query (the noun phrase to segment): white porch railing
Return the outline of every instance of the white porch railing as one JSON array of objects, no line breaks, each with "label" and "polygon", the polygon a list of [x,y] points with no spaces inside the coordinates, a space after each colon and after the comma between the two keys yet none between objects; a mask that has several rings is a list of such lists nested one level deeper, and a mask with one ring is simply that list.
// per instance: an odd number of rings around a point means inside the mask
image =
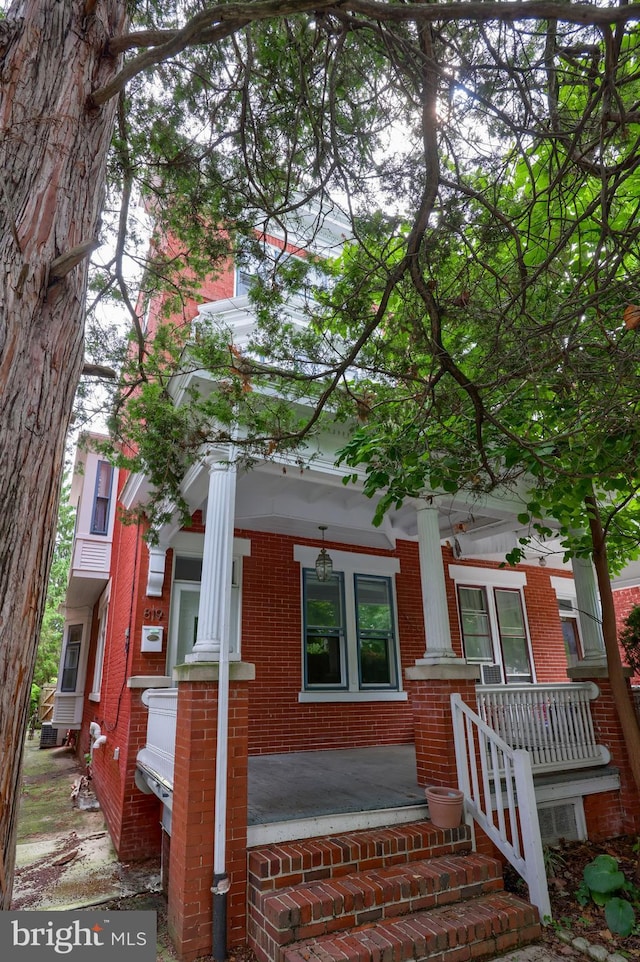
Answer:
[{"label": "white porch railing", "polygon": [[142,695],[142,701],[149,709],[146,746],[138,752],[137,761],[145,769],[150,772],[170,790],[173,786],[177,709],[178,690],[173,688],[146,689]]},{"label": "white porch railing", "polygon": [[530,901],[538,908],[541,919],[551,916],[551,912],[530,758],[526,750],[512,748],[474,712],[463,702],[459,694],[453,694],[451,698],[455,747],[459,787],[465,797],[465,808],[467,815],[473,817],[528,885]]},{"label": "white porch railing", "polygon": [[485,723],[492,729],[513,749],[524,749],[530,753],[534,773],[570,769],[607,764],[610,760],[610,754],[605,746],[597,744],[589,702],[599,696],[599,690],[593,682],[581,683],[551,684],[536,685],[477,686],[478,713]]}]

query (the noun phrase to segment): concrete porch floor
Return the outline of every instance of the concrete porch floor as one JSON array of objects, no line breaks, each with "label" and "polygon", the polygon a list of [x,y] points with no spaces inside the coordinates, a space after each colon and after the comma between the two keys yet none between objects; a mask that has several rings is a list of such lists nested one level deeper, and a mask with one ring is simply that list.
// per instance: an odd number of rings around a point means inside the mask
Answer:
[{"label": "concrete porch floor", "polygon": [[341,831],[426,817],[426,802],[423,789],[417,783],[414,744],[328,751],[312,751],[249,757],[248,814],[250,845],[309,836],[320,832]]}]

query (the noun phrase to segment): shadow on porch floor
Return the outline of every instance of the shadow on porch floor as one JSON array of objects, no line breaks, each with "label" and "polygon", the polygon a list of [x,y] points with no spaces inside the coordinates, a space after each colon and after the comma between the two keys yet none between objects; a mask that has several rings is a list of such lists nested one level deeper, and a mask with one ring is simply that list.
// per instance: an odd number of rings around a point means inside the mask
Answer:
[{"label": "shadow on porch floor", "polygon": [[411,744],[368,748],[253,756],[249,758],[249,826],[258,826],[269,823],[316,819],[320,817],[426,805],[424,791],[416,781],[415,746]]}]

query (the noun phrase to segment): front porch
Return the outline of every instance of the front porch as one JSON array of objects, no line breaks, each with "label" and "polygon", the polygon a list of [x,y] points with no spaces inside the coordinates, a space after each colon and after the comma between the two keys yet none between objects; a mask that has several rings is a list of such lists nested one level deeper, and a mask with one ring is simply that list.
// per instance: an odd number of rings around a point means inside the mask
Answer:
[{"label": "front porch", "polygon": [[[248,758],[247,842],[249,847],[409,822],[428,817],[425,795],[417,776],[415,744],[370,747],[255,755]],[[619,771],[609,765],[610,753],[597,741],[590,707],[599,690],[593,683],[559,685],[505,686],[476,686],[478,711],[488,725],[515,749],[527,747],[531,759],[537,807],[543,816],[542,839],[549,842],[560,835],[577,838],[586,837],[584,801],[587,796],[620,789]],[[149,712],[146,746],[138,753],[139,785],[156,793],[170,813],[172,804],[178,689],[155,689],[144,693]]]},{"label": "front porch", "polygon": [[[527,686],[527,695],[514,691],[511,705],[502,700],[503,690],[491,693],[487,686],[475,686],[473,669],[457,670],[460,678],[441,678],[441,669],[417,669],[407,674],[415,717],[416,744],[248,755],[249,693],[253,678],[252,665],[231,665],[226,803],[228,814],[225,832],[230,898],[229,943],[246,937],[247,854],[267,850],[266,859],[280,859],[283,850],[316,852],[323,839],[382,833],[397,835],[431,825],[421,786],[426,784],[455,785],[458,739],[451,708],[460,691],[467,705],[477,705],[479,694],[501,696],[484,702],[484,713],[493,715],[504,736],[514,741],[513,750],[498,738],[503,748],[485,741],[471,751],[481,770],[472,773],[472,789],[459,781],[467,800],[467,810],[482,831],[476,831],[476,854],[491,858],[495,841],[486,823],[479,823],[476,785],[479,782],[485,812],[501,826],[517,826],[522,815],[529,834],[534,832],[536,808],[553,815],[548,821],[552,835],[582,837],[595,809],[606,815],[609,831],[623,809],[621,773],[607,763],[608,756],[591,735],[602,731],[598,718],[611,718],[611,701],[605,680],[599,687],[578,682],[559,686]],[[216,822],[218,688],[216,668],[189,669],[192,679],[180,678],[178,688],[146,690],[143,697],[149,709],[148,743],[138,754],[139,771],[164,803],[163,827],[172,836],[167,842],[170,872],[169,905],[177,940],[185,944],[195,938],[199,953],[208,942],[202,926],[209,925],[210,907],[201,908],[202,879],[213,877],[213,856],[220,851],[214,829],[226,823]],[[532,755],[538,775],[527,791],[517,777],[514,785],[503,750],[516,754],[522,763]],[[526,844],[523,856],[517,841],[511,848],[527,869],[530,862]],[[543,915],[545,894],[537,890],[531,899]],[[496,733],[477,715],[478,723],[486,733]],[[196,831],[200,843],[197,849],[188,841]],[[539,866],[543,864],[540,836],[537,836]],[[198,913],[186,915],[193,903]],[[193,859],[185,860],[184,852],[193,852]],[[522,874],[531,888],[530,875]],[[617,762],[620,751],[611,752]]]}]

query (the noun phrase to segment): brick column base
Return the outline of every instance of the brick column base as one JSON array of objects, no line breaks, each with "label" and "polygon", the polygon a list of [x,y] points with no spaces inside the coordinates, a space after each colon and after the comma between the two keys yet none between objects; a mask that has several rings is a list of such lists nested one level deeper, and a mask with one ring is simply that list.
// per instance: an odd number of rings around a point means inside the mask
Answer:
[{"label": "brick column base", "polygon": [[[168,927],[173,942],[181,962],[189,962],[212,952],[214,816],[218,697],[218,665],[206,663],[180,666],[176,670],[178,681],[178,698],[171,842],[170,849],[168,891]],[[231,663],[230,669],[226,851],[226,865],[231,887],[227,899],[227,938],[229,946],[246,940],[248,737],[248,682],[254,678],[254,665]]]},{"label": "brick column base", "polygon": [[464,701],[475,710],[476,706],[475,687],[479,669],[475,666],[468,666],[463,661],[452,664],[426,665],[419,664],[406,670],[407,686],[414,719],[417,773],[418,783],[422,785],[457,786],[457,772],[450,698],[452,693],[459,693]]}]

